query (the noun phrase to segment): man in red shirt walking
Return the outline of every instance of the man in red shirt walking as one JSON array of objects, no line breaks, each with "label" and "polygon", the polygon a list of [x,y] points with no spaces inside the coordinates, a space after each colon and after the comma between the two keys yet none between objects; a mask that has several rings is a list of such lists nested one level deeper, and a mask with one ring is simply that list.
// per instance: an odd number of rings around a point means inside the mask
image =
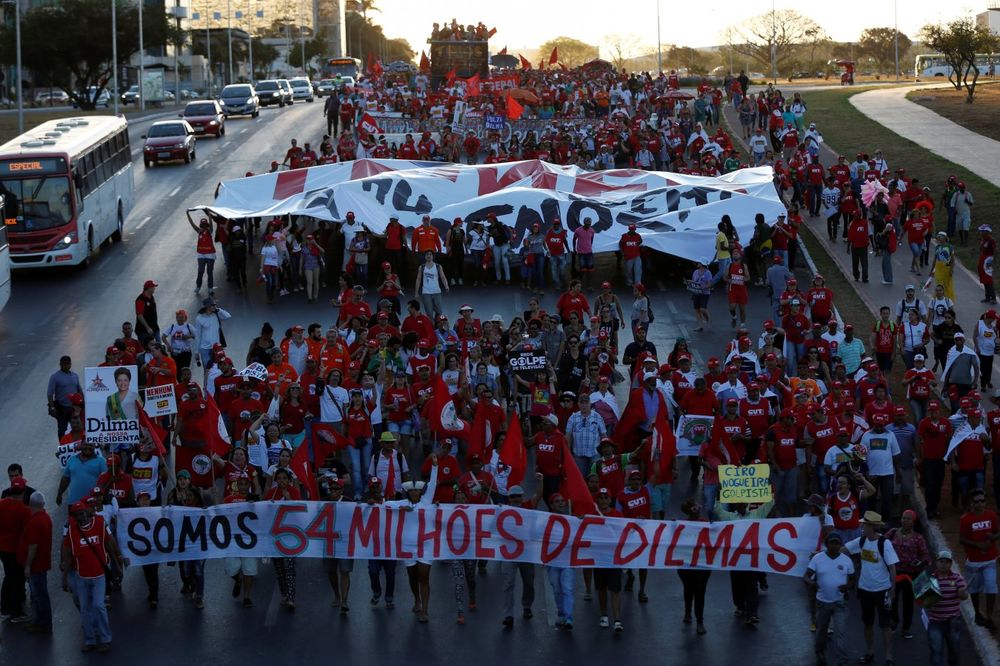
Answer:
[{"label": "man in red shirt walking", "polygon": [[4,575],[3,583],[0,589],[0,613],[17,621],[27,620],[24,614],[25,590],[25,574],[23,566],[18,560],[18,551],[21,539],[31,515],[30,511],[23,501],[23,495],[27,485],[23,477],[18,476],[11,480],[9,492],[0,502],[0,561],[3,565]]},{"label": "man in red shirt walking", "polygon": [[[971,492],[971,509],[960,518],[960,540],[965,550],[966,558],[965,576],[975,612],[975,623],[991,630],[997,629],[992,619],[997,593],[997,570],[996,561],[999,554],[997,543],[1000,538],[1000,517],[994,512],[985,508],[985,492],[979,488]],[[980,599],[984,593],[986,597],[985,615],[981,613]]]},{"label": "man in red shirt walking", "polygon": [[860,280],[864,283],[868,283],[868,249],[870,241],[868,221],[861,216],[859,211],[849,223],[847,231],[847,237],[852,259],[852,271],[855,282]]},{"label": "man in red shirt walking", "polygon": [[636,225],[630,224],[626,233],[622,235],[619,241],[619,245],[622,257],[625,261],[625,273],[627,286],[632,287],[634,284],[642,282],[642,274],[641,253],[642,239],[636,230]]},{"label": "man in red shirt walking", "polygon": [[18,559],[27,575],[34,617],[27,629],[29,633],[40,634],[50,634],[52,629],[51,604],[47,584],[48,573],[51,568],[52,540],[52,521],[45,509],[45,498],[42,492],[32,492],[28,505],[31,514],[26,526],[19,545]]}]

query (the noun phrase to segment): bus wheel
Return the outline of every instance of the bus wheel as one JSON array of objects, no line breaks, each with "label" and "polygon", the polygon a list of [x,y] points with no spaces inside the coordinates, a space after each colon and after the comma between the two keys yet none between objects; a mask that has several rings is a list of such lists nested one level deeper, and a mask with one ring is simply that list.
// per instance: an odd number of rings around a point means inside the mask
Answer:
[{"label": "bus wheel", "polygon": [[81,269],[85,269],[89,267],[91,263],[91,258],[94,251],[94,240],[93,231],[91,227],[88,231],[86,255],[80,266]]},{"label": "bus wheel", "polygon": [[119,201],[117,216],[117,228],[111,237],[112,242],[117,243],[122,241],[124,224],[122,208],[121,204]]}]

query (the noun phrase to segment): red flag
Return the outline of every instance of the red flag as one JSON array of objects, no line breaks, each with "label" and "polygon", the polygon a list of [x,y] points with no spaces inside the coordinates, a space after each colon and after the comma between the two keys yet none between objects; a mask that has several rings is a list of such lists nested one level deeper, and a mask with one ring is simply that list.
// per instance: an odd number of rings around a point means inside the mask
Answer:
[{"label": "red flag", "polygon": [[360,129],[370,134],[380,134],[382,131],[373,117],[369,113],[365,112],[361,118],[358,125]]},{"label": "red flag", "polygon": [[510,120],[515,120],[520,118],[524,110],[524,108],[517,100],[510,96],[507,96],[507,115]]},{"label": "red flag", "polygon": [[570,504],[571,513],[576,516],[591,515],[600,515],[598,508],[576,463],[573,459],[568,446],[564,446],[562,450],[562,460],[563,476],[560,486],[560,492]]},{"label": "red flag", "polygon": [[149,417],[141,406],[137,404],[137,408],[140,431],[147,435],[156,447],[156,452],[161,458],[165,458],[166,452],[163,442],[166,432]]},{"label": "red flag", "polygon": [[488,39],[493,37],[496,34],[497,30],[494,26],[493,28],[492,28],[488,31],[487,36]]},{"label": "red flag", "polygon": [[480,94],[480,78],[478,73],[472,77],[465,79],[466,87],[466,98],[473,97],[478,97]]},{"label": "red flag", "polygon": [[521,484],[525,476],[527,467],[527,453],[524,443],[523,434],[518,414],[514,413],[511,417],[502,448],[499,454],[500,461],[511,469],[508,479],[508,488]]},{"label": "red flag", "polygon": [[468,454],[470,460],[476,454],[483,460],[486,449],[492,441],[492,427],[488,415],[489,410],[487,405],[481,404],[476,408],[471,428],[469,441]]},{"label": "red flag", "polygon": [[343,449],[348,448],[351,444],[350,439],[335,430],[332,425],[328,424],[312,422],[312,445],[316,461],[320,465],[324,464],[328,457]]},{"label": "red flag", "polygon": [[431,400],[427,402],[428,416],[432,430],[445,437],[456,437],[466,440],[470,439],[471,431],[469,423],[459,416],[454,402],[443,380],[438,376]]},{"label": "red flag", "polygon": [[214,399],[211,395],[206,394],[207,409],[203,424],[205,441],[208,449],[213,453],[223,457],[228,454],[231,447],[231,441],[220,411]]},{"label": "red flag", "polygon": [[507,46],[506,46],[497,54],[500,55],[507,55]]},{"label": "red flag", "polygon": [[558,63],[561,70],[563,71],[567,71],[568,69],[562,62]]},{"label": "red flag", "polygon": [[522,69],[527,70],[531,70],[532,68],[531,64],[524,56],[519,54]]},{"label": "red flag", "polygon": [[420,59],[419,70],[422,71],[426,71],[430,69],[430,62],[425,52],[422,50]]},{"label": "red flag", "polygon": [[539,61],[539,68],[540,70],[544,70],[545,68],[545,61],[544,59]]},{"label": "red flag", "polygon": [[384,72],[380,59],[376,59],[372,66],[372,73],[375,78],[380,78]]},{"label": "red flag", "polygon": [[448,87],[453,86],[457,77],[457,69],[458,68],[454,67],[446,73],[446,82]]},{"label": "red flag", "polygon": [[289,466],[291,470],[308,491],[310,500],[315,501],[319,500],[319,493],[318,486],[308,454],[309,447],[305,443],[301,443],[294,453]]},{"label": "red flag", "polygon": [[374,66],[374,52],[370,52],[367,57],[366,62],[366,66],[365,68],[368,73],[372,73]]},{"label": "red flag", "polygon": [[554,47],[550,55],[549,60],[549,64],[556,64],[558,60],[558,52],[557,47]]}]

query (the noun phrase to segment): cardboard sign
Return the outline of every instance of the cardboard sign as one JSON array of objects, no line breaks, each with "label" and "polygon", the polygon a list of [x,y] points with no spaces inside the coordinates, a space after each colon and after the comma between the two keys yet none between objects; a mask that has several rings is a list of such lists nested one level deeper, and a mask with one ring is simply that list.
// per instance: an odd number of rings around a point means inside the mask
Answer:
[{"label": "cardboard sign", "polygon": [[521,351],[510,358],[509,363],[512,370],[518,373],[533,372],[546,369],[546,357],[544,353],[529,351]]},{"label": "cardboard sign", "polygon": [[267,381],[267,367],[260,363],[253,363],[238,373],[240,376],[247,377],[261,381]]},{"label": "cardboard sign", "polygon": [[768,464],[752,464],[748,465],[719,465],[718,470],[720,485],[719,501],[725,503],[766,503],[772,500],[772,490],[770,478],[770,468]]},{"label": "cardboard sign", "polygon": [[144,391],[145,398],[144,409],[147,415],[153,418],[170,415],[177,413],[176,395],[172,384],[145,388]]},{"label": "cardboard sign", "polygon": [[680,415],[675,433],[678,456],[697,456],[701,445],[710,438],[714,417],[699,415],[686,415]]}]

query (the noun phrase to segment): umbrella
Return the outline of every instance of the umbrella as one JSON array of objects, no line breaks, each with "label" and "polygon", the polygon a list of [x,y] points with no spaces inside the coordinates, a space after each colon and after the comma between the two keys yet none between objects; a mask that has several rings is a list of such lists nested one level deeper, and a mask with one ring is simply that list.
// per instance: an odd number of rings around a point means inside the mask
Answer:
[{"label": "umbrella", "polygon": [[540,100],[534,93],[529,90],[521,88],[513,88],[508,91],[508,96],[525,103],[532,104],[538,104]]},{"label": "umbrella", "polygon": [[678,90],[671,90],[659,97],[658,101],[681,100],[691,100],[695,97],[689,93]]}]

